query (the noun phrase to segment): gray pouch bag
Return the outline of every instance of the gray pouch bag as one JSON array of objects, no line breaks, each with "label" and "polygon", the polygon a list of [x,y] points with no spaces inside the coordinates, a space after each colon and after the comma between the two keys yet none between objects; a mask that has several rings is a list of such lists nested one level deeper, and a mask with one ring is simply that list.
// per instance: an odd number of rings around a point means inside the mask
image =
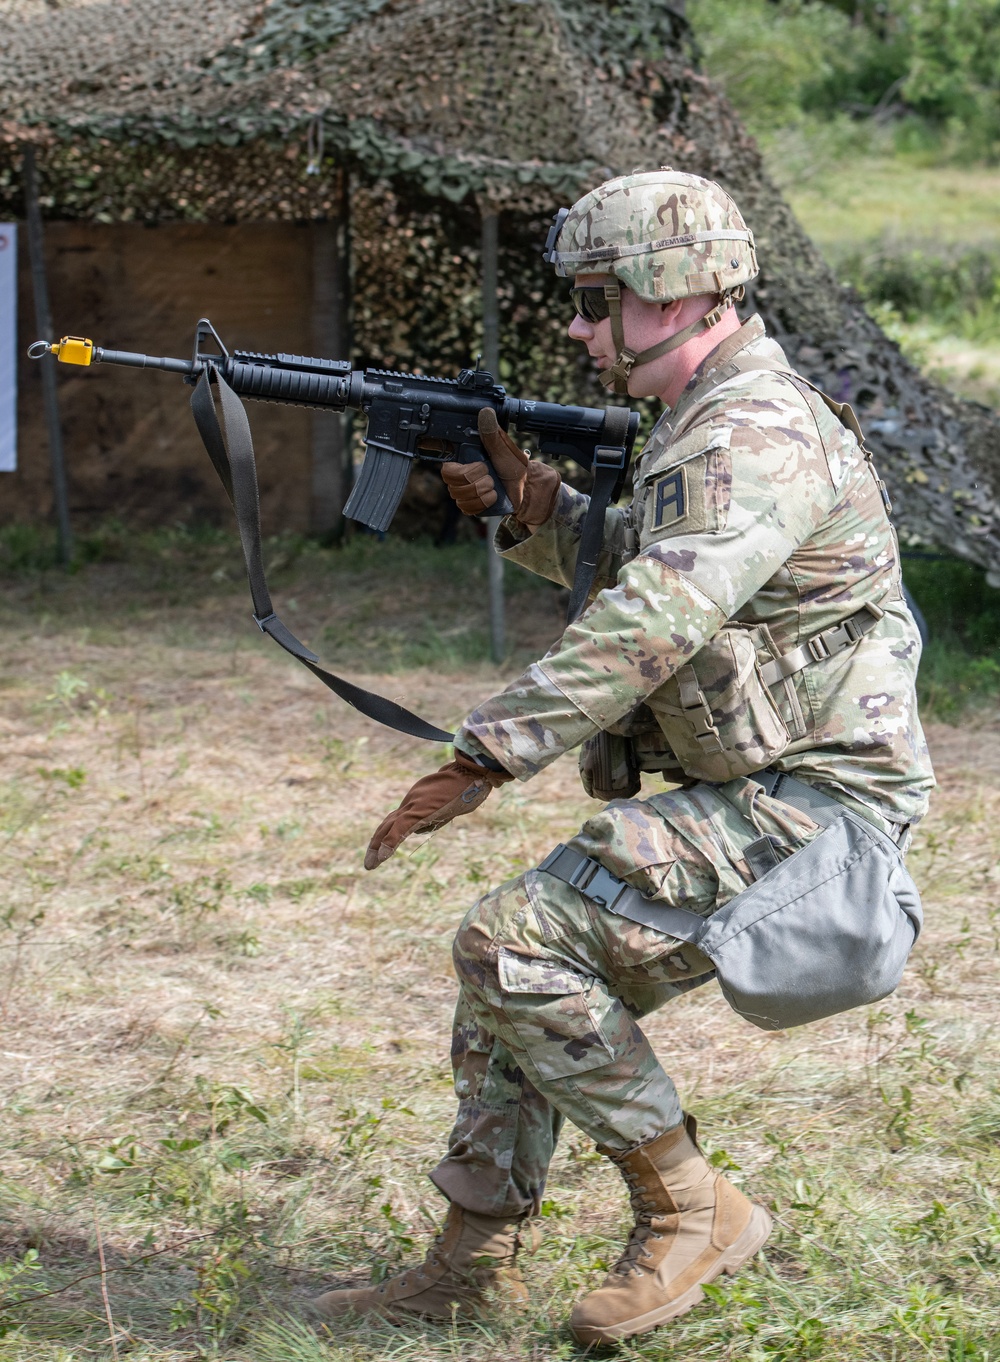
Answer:
[{"label": "gray pouch bag", "polygon": [[[810,843],[781,862],[707,918],[649,899],[569,848],[557,848],[543,865],[616,913],[693,944],[712,961],[724,996],[737,1012],[764,1031],[796,1026],[878,1001],[896,988],[923,921],[919,894],[893,841],[860,817],[844,809]],[[596,868],[594,873],[560,874],[559,859],[566,856]]]},{"label": "gray pouch bag", "polygon": [[773,1030],[800,1025],[877,1001],[896,989],[923,921],[919,893],[892,841],[860,817],[845,811],[803,848],[778,865],[702,923],[695,944],[714,962],[724,997],[737,1012],[762,1029]]}]

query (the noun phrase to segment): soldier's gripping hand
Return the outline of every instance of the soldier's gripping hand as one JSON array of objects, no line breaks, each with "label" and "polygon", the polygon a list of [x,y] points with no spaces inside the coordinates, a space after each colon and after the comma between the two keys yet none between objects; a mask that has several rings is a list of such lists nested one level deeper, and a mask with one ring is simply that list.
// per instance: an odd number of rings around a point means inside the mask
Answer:
[{"label": "soldier's gripping hand", "polygon": [[[553,511],[562,479],[556,469],[538,460],[531,460],[499,426],[493,407],[483,407],[478,414],[479,434],[490,460],[509,496],[515,517],[526,528],[533,531],[549,519]],[[442,475],[450,493],[461,511],[467,515],[485,514],[498,498],[486,463],[461,464],[447,461],[442,466]]]},{"label": "soldier's gripping hand", "polygon": [[408,792],[400,805],[381,822],[370,841],[365,858],[365,868],[370,871],[392,856],[404,839],[412,834],[434,831],[461,815],[471,813],[483,803],[493,789],[513,779],[505,770],[491,770],[479,765],[457,749],[454,759],[435,772],[417,781]]}]

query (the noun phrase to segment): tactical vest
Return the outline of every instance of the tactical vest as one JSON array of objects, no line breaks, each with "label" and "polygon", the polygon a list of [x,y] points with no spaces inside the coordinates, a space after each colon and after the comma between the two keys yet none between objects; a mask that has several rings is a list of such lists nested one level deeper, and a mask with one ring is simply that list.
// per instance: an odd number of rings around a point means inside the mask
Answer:
[{"label": "tactical vest", "polygon": [[[791,679],[803,669],[854,647],[885,613],[875,600],[832,627],[810,637],[787,653],[779,654],[766,627],[730,621],[645,702],[612,727],[583,745],[580,757],[581,778],[587,793],[598,799],[624,798],[639,793],[641,771],[662,773],[668,779],[693,778],[721,782],[765,769],[793,742],[809,735]],[[705,394],[671,433],[671,444],[680,440],[704,409],[704,396],[751,372],[768,371],[783,375],[797,388],[814,413],[820,400],[855,438],[888,513],[891,508],[885,487],[876,470],[857,419],[850,405],[839,403],[783,364],[743,350],[718,370]],[[636,557],[643,504],[633,500],[625,541],[625,563]],[[894,585],[879,597],[902,592],[897,569]],[[785,703],[777,704],[779,690]]]}]

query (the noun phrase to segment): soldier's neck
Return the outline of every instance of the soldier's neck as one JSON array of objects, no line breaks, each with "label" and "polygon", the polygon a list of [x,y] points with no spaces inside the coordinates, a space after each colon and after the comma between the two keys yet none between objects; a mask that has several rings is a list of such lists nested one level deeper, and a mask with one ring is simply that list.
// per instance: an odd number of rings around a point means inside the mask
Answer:
[{"label": "soldier's neck", "polygon": [[691,379],[707,357],[727,338],[740,330],[741,322],[735,308],[729,307],[715,326],[700,332],[663,358],[669,362],[664,385],[655,395],[670,409],[674,408]]}]

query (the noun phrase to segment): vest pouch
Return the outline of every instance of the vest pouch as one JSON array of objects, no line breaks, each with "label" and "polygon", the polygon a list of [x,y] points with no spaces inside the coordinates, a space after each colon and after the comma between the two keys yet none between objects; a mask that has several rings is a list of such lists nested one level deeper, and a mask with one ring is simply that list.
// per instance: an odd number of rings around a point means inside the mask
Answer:
[{"label": "vest pouch", "polygon": [[695,656],[647,700],[672,751],[688,776],[720,783],[764,769],[784,752],[792,738],[767,685],[763,682],[754,629],[740,626],[724,626]]},{"label": "vest pouch", "polygon": [[616,799],[630,798],[641,792],[641,772],[658,773],[668,780],[683,780],[683,771],[665,739],[657,719],[643,702],[616,722],[584,742],[580,747],[579,766],[581,781],[588,796],[606,802]]},{"label": "vest pouch", "polygon": [[580,750],[579,767],[582,784],[587,795],[592,798],[604,802],[632,797],[640,792],[641,782],[632,738],[609,732],[602,731],[585,741]]}]

